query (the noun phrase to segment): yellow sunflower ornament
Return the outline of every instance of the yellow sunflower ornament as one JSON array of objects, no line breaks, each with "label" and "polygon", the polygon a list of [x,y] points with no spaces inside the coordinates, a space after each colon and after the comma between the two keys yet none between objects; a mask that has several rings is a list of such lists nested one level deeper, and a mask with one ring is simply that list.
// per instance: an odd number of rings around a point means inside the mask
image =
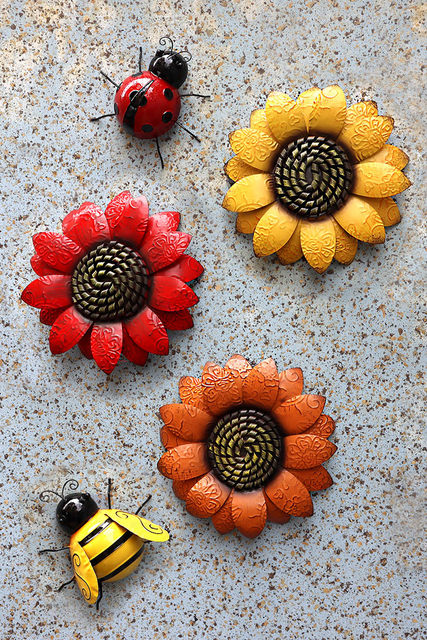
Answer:
[{"label": "yellow sunflower ornament", "polygon": [[371,101],[359,102],[347,108],[344,94],[340,86],[331,86],[322,90],[316,87],[303,92],[295,102],[285,93],[271,92],[264,108],[252,111],[249,128],[240,129],[229,135],[234,155],[224,167],[233,184],[226,195],[223,204],[224,208],[237,213],[237,231],[252,234],[255,254],[261,258],[277,252],[281,264],[292,264],[303,256],[319,274],[326,270],[334,258],[341,263],[350,264],[355,257],[358,240],[375,244],[385,241],[385,227],[401,221],[398,207],[391,197],[409,187],[411,183],[402,172],[408,161],[407,155],[397,147],[386,143],[393,128],[393,119],[387,116],[379,116],[376,104]]}]

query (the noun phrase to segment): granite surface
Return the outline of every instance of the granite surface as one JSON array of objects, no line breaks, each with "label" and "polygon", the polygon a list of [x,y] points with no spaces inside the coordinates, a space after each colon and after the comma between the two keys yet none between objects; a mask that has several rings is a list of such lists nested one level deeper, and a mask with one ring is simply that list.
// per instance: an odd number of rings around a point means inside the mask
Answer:
[{"label": "granite surface", "polygon": [[[424,638],[423,469],[422,397],[423,211],[425,194],[422,59],[425,11],[419,2],[387,0],[210,0],[152,1],[14,0],[2,3],[0,108],[3,121],[1,171],[1,446],[1,638],[36,640],[213,639],[395,640]],[[288,268],[253,256],[251,237],[236,235],[234,215],[220,208],[228,184],[221,167],[229,155],[227,132],[247,123],[251,109],[263,105],[270,89],[283,89],[295,97],[311,85],[341,84],[350,102],[371,98],[396,120],[391,142],[403,148],[411,159],[406,171],[414,186],[397,198],[403,222],[387,230],[384,246],[361,245],[352,266],[334,265],[321,277],[302,261]],[[305,391],[327,395],[326,411],[338,420],[333,439],[339,450],[326,466],[336,481],[332,488],[314,495],[315,515],[309,519],[293,518],[286,526],[270,525],[252,542],[235,533],[220,537],[210,522],[192,518],[155,467],[161,452],[157,407],[176,400],[179,376],[198,375],[206,360],[224,361],[237,351],[253,362],[271,354],[280,366],[301,366],[305,373]],[[181,229],[195,235],[189,251],[207,267],[195,289],[201,300],[194,311],[195,329],[172,334],[170,357],[152,356],[143,370],[123,360],[109,378],[75,350],[62,356],[49,355],[48,328],[38,322],[37,312],[19,301],[20,292],[30,280],[31,235],[40,230],[59,230],[61,217],[88,198],[103,206],[124,188],[147,195],[153,212],[174,208],[182,213]],[[138,571],[125,581],[107,586],[99,615],[71,586],[57,594],[54,588],[72,576],[68,553],[38,557],[37,549],[68,543],[54,523],[55,504],[41,504],[36,496],[44,488],[58,489],[67,477],[76,477],[106,505],[106,480],[114,477],[116,506],[132,511],[148,493],[154,494],[148,514],[153,521],[171,526],[172,542],[150,547]],[[160,36],[168,33],[193,54],[188,89],[213,95],[210,103],[186,98],[181,121],[201,136],[201,145],[177,129],[161,140],[166,166],[161,172],[153,142],[131,139],[112,119],[90,124],[88,117],[111,110],[112,89],[100,76],[100,68],[119,81],[136,68],[139,44],[147,62]]]}]

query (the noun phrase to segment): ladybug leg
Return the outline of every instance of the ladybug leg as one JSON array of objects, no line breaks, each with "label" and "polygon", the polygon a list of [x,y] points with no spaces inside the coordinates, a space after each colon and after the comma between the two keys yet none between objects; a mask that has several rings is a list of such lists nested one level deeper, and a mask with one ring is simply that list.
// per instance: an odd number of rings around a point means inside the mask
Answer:
[{"label": "ladybug leg", "polygon": [[74,577],[70,580],[66,582],[61,585],[60,586],[56,591],[58,592],[62,591],[63,588],[69,585],[75,581],[74,576],[72,576]]},{"label": "ladybug leg", "polygon": [[142,503],[135,513],[135,515],[138,515],[145,505],[148,503],[152,496],[150,495],[149,495],[146,500]]},{"label": "ladybug leg", "polygon": [[110,113],[112,114],[104,114],[100,116],[96,117],[90,118],[90,122],[94,122],[107,117],[111,117],[117,115],[114,113]]},{"label": "ladybug leg", "polygon": [[163,158],[161,153],[160,148],[158,137],[155,138],[156,142],[157,150],[160,160],[161,164],[161,168],[164,169],[164,163]]},{"label": "ladybug leg", "polygon": [[188,133],[195,139],[200,143],[201,142],[200,138],[199,138],[192,132],[184,126],[178,122],[176,122],[177,125]]},{"label": "ladybug leg", "polygon": [[211,96],[209,95],[205,95],[194,93],[191,93],[187,94],[180,94],[180,97],[194,97],[207,98],[211,98]]},{"label": "ladybug leg", "polygon": [[102,76],[106,79],[118,89],[120,88],[120,85],[119,85],[115,82],[106,74],[101,70],[100,72]]}]

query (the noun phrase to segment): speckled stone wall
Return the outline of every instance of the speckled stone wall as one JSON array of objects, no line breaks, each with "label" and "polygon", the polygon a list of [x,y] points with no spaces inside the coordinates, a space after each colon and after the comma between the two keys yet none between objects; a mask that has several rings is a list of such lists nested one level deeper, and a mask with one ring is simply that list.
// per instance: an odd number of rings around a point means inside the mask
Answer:
[{"label": "speckled stone wall", "polygon": [[[51,640],[213,639],[393,640],[423,638],[422,453],[421,337],[423,206],[425,175],[422,170],[424,100],[420,69],[425,28],[421,3],[391,0],[258,0],[106,1],[14,0],[2,3],[0,108],[2,117],[1,190],[2,407],[1,506],[1,637],[6,639]],[[233,216],[220,208],[227,185],[221,166],[229,156],[227,133],[247,122],[252,109],[263,104],[270,89],[283,89],[295,97],[305,88],[340,83],[350,101],[373,98],[396,121],[391,140],[412,158],[406,172],[414,185],[397,199],[403,215],[401,225],[388,229],[385,246],[361,245],[354,263],[346,268],[335,263],[320,277],[303,260],[291,267],[253,257],[251,238],[235,234]],[[250,541],[235,533],[221,538],[210,522],[193,519],[172,493],[171,482],[157,474],[156,463],[161,451],[157,407],[177,399],[177,381],[182,374],[198,375],[206,359],[224,362],[235,351],[255,362],[271,354],[280,366],[302,366],[308,392],[326,394],[326,410],[338,420],[333,440],[340,449],[327,465],[336,485],[314,496],[315,516],[266,527],[260,538]],[[108,378],[76,350],[55,358],[48,351],[48,329],[38,323],[37,313],[18,300],[30,278],[31,234],[44,230],[58,230],[62,216],[88,198],[103,206],[124,188],[146,194],[153,212],[172,208],[182,212],[182,230],[194,234],[190,252],[207,267],[196,289],[201,301],[194,311],[195,330],[173,334],[170,358],[151,357],[143,370],[123,361]],[[38,557],[37,549],[67,544],[54,522],[54,504],[41,504],[36,497],[42,488],[57,488],[70,476],[77,477],[104,502],[108,475],[115,479],[115,504],[132,511],[150,491],[153,495],[149,518],[172,527],[172,542],[150,548],[139,570],[126,581],[107,586],[99,615],[86,605],[75,587],[55,594],[54,588],[72,576],[67,553]],[[167,167],[161,172],[153,143],[130,139],[112,119],[90,124],[88,118],[112,107],[112,89],[99,77],[101,68],[118,81],[135,68],[140,44],[147,62],[160,36],[168,33],[194,54],[187,88],[214,96],[210,102],[186,99],[181,121],[203,137],[200,145],[176,129],[161,141]]]}]

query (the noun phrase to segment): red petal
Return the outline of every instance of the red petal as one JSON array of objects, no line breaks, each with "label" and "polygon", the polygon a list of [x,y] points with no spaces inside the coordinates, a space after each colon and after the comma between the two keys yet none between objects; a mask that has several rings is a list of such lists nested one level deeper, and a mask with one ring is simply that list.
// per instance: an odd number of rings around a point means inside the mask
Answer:
[{"label": "red petal", "polygon": [[179,225],[180,219],[180,212],[170,211],[168,212],[160,212],[154,215],[149,218],[148,227],[147,231],[152,234],[155,234],[163,232],[169,232],[176,231]]},{"label": "red petal", "polygon": [[111,201],[107,207],[105,213],[111,232],[113,238],[124,241],[135,247],[139,247],[146,231],[148,223],[148,204],[147,199],[143,196],[134,199],[129,192],[123,192]]},{"label": "red petal", "polygon": [[140,348],[152,353],[163,355],[168,354],[169,346],[168,335],[160,319],[149,307],[145,307],[138,315],[126,322],[126,328],[131,338]]},{"label": "red petal", "polygon": [[64,273],[71,273],[73,269],[81,258],[86,253],[85,249],[66,236],[58,233],[48,232],[37,233],[33,238],[34,247],[37,253],[45,263]]},{"label": "red petal", "polygon": [[264,490],[264,495],[266,503],[267,509],[267,518],[269,521],[281,524],[288,522],[290,519],[290,515],[286,514],[280,509],[269,499],[267,495]]},{"label": "red petal", "polygon": [[234,524],[242,534],[249,538],[254,538],[261,533],[265,525],[267,518],[267,510],[263,490],[259,489],[260,490],[247,492],[233,492],[231,511]]},{"label": "red petal", "polygon": [[86,249],[88,249],[95,244],[110,239],[110,232],[107,220],[101,208],[91,202],[85,202],[77,209],[70,212],[64,219],[62,223],[62,227],[63,233],[75,242]]},{"label": "red petal", "polygon": [[49,338],[50,347],[52,354],[58,354],[63,353],[72,348],[83,336],[92,324],[92,321],[86,319],[78,312],[74,306],[71,306],[59,316],[52,327]]},{"label": "red petal", "polygon": [[171,479],[186,480],[201,475],[210,471],[210,467],[207,460],[206,449],[206,445],[199,443],[190,443],[192,444],[181,445],[164,453],[158,463],[158,468],[161,474]]},{"label": "red petal", "polygon": [[161,441],[164,447],[168,450],[176,447],[183,444],[188,444],[188,441],[175,435],[165,426],[160,429],[160,433]]},{"label": "red petal", "polygon": [[294,435],[286,436],[283,440],[284,449],[283,456],[283,466],[287,468],[296,469],[308,469],[319,466],[330,458],[335,452],[337,447],[328,440],[319,436],[305,433],[301,435]]},{"label": "red petal", "polygon": [[179,257],[175,263],[158,271],[158,275],[171,276],[178,277],[185,282],[189,282],[200,276],[204,270],[203,266],[195,259],[191,256],[186,254]]},{"label": "red petal", "polygon": [[123,337],[122,324],[120,321],[112,324],[94,325],[92,329],[91,340],[91,350],[93,357],[100,368],[107,374],[111,373],[115,367],[120,357],[122,350]]},{"label": "red petal", "polygon": [[164,311],[175,312],[193,306],[198,302],[198,298],[191,288],[178,278],[165,276],[157,274],[153,276],[151,290],[151,296],[148,302],[150,306]]},{"label": "red petal", "polygon": [[132,339],[129,335],[124,325],[123,326],[123,338],[122,353],[129,361],[133,363],[141,366],[145,365],[148,356],[148,352],[140,348]]},{"label": "red petal", "polygon": [[70,286],[71,280],[70,276],[54,274],[45,276],[35,280],[27,286],[21,295],[21,299],[26,303],[34,307],[46,309],[55,309],[63,307],[67,307],[72,304]]},{"label": "red petal", "polygon": [[41,323],[48,326],[52,326],[61,313],[65,310],[64,308],[54,309],[49,309],[45,308],[41,309],[39,317]]},{"label": "red petal", "polygon": [[34,271],[38,276],[42,276],[54,274],[61,274],[61,272],[51,267],[47,264],[36,254],[34,254],[30,261],[32,267]]},{"label": "red petal", "polygon": [[93,359],[93,357],[91,349],[91,337],[92,329],[89,329],[78,343],[78,346],[82,354],[88,359]]},{"label": "red petal", "polygon": [[218,480],[212,472],[210,472],[201,478],[188,492],[186,500],[186,505],[187,511],[195,517],[206,518],[212,516],[221,508],[231,491],[231,489]]},{"label": "red petal", "polygon": [[160,319],[166,329],[173,330],[183,330],[188,329],[193,327],[193,320],[191,315],[187,308],[180,311],[175,312],[171,312],[156,310],[156,314]]},{"label": "red petal", "polygon": [[152,272],[156,271],[175,262],[185,251],[191,240],[191,235],[179,232],[169,232],[163,231],[155,232],[149,225],[139,250],[144,260],[150,268]]},{"label": "red petal", "polygon": [[228,533],[235,528],[234,522],[232,516],[232,501],[233,499],[234,491],[233,489],[229,496],[222,506],[219,511],[212,516],[212,522],[219,533],[223,534]]}]

